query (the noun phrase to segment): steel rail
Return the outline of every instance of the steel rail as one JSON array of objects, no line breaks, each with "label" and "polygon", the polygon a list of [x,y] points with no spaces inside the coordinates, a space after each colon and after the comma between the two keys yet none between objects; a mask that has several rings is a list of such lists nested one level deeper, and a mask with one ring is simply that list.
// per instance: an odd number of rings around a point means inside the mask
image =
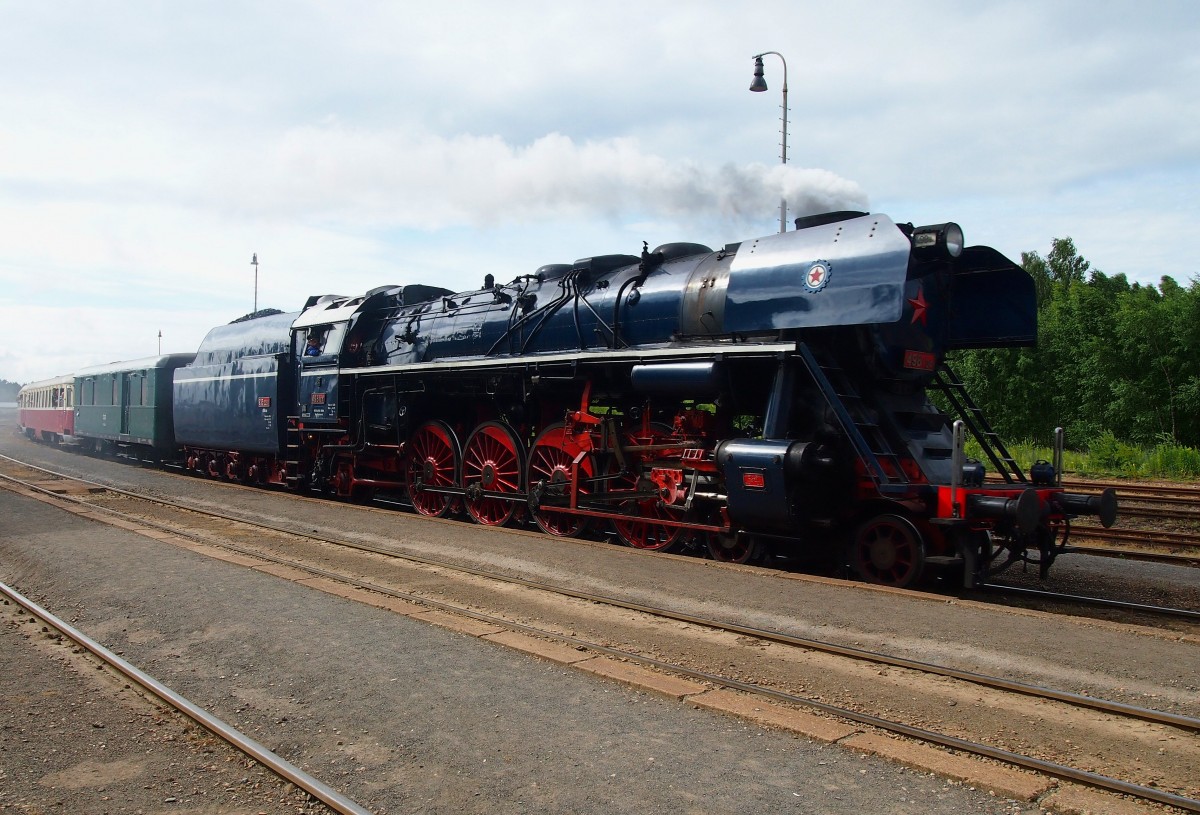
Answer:
[{"label": "steel rail", "polygon": [[998,591],[1050,600],[1063,600],[1075,603],[1114,608],[1138,612],[1145,612],[1179,617],[1185,619],[1200,621],[1200,611],[1187,609],[1169,608],[1124,601],[1054,592],[1002,584],[981,584],[980,589]]},{"label": "steel rail", "polygon": [[0,593],[52,627],[148,692],[226,742],[342,815],[371,815],[370,811],[305,772],[214,715],[201,708],[144,672],[1,581]]},{"label": "steel rail", "polygon": [[[755,637],[762,640],[871,663],[955,679],[991,689],[1002,690],[1193,731],[1200,732],[1200,718],[1137,706],[1105,699],[872,651],[727,621],[716,620],[614,597],[494,572],[426,556],[400,552],[387,547],[335,538],[183,505],[169,500],[143,496],[124,490],[108,488],[119,494],[223,520],[229,520],[270,531],[428,566],[451,570],[487,579],[677,621],[698,625],[717,631]],[[321,570],[302,563],[272,556],[230,543],[220,543],[224,548],[317,573]],[[100,508],[115,515],[168,531],[176,531],[104,506]],[[334,573],[321,574],[345,581],[349,579]],[[372,584],[363,584],[364,588],[380,589]],[[82,499],[66,498],[87,505]],[[1159,608],[1146,605],[1142,610]]]},{"label": "steel rail", "polygon": [[[1169,509],[1159,506],[1128,506],[1127,503],[1122,503],[1119,511],[1122,518],[1136,517],[1162,519],[1176,521],[1195,521],[1200,520],[1200,511],[1183,509]],[[1181,503],[1185,503],[1190,507],[1196,507],[1196,502],[1191,499],[1180,499]],[[1126,496],[1122,496],[1123,501],[1131,500]]]},{"label": "steel rail", "polygon": [[1200,534],[1185,532],[1155,531],[1135,529],[1115,528],[1106,529],[1084,525],[1072,525],[1072,537],[1155,544],[1200,547]]},{"label": "steel rail", "polygon": [[[545,630],[436,599],[392,589],[332,571],[223,542],[223,548],[301,570],[383,595],[457,614],[504,628],[547,638],[679,674],[812,709],[922,741],[1001,761],[1005,763],[1085,785],[1176,807],[1188,812],[1200,813],[1200,800],[1048,761],[848,709],[763,686],[695,669],[597,643],[570,635]],[[587,599],[589,595],[507,576],[495,576],[481,570],[450,564],[440,564],[435,560],[397,554],[381,548],[333,540],[191,508],[160,499],[142,499],[314,540],[392,556],[429,565],[442,565],[469,573]],[[1157,711],[1146,711],[1184,721],[1179,726],[1195,730],[1200,720]],[[653,608],[619,602],[619,606],[633,610]],[[1134,707],[1111,703],[1130,710],[1143,710]],[[1079,697],[1086,702],[1099,701],[1088,697]],[[681,621],[688,621],[688,615],[680,615]],[[700,617],[693,622],[705,624]],[[758,630],[745,627],[747,633]],[[973,676],[968,672],[962,672],[964,677]],[[848,653],[859,649],[847,648]],[[917,667],[924,663],[912,662]]]},{"label": "steel rail", "polygon": [[1121,519],[1133,519],[1133,517],[1145,517],[1160,521],[1179,521],[1183,523],[1194,523],[1200,520],[1200,511],[1193,509],[1172,509],[1164,507],[1131,507],[1127,504],[1121,504]]},{"label": "steel rail", "polygon": [[1183,498],[1187,500],[1200,500],[1200,486],[1154,485],[1122,481],[1076,481],[1064,480],[1062,487],[1071,492],[1100,491],[1107,488],[1121,489],[1123,499],[1128,497],[1132,500],[1162,500],[1174,498]]},{"label": "steel rail", "polygon": [[1098,546],[1078,546],[1070,543],[1067,552],[1074,554],[1082,554],[1119,559],[1162,563],[1187,567],[1193,567],[1200,566],[1200,551],[1193,555],[1158,552],[1146,552],[1135,550]]}]

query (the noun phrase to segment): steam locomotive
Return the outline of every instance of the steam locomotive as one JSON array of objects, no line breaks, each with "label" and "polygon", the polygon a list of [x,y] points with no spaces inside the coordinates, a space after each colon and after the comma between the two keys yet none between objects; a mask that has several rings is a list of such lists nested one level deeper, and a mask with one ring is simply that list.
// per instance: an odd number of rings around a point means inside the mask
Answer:
[{"label": "steam locomotive", "polygon": [[[959,226],[898,224],[881,214],[835,212],[796,220],[795,230],[712,249],[695,243],[671,243],[633,255],[603,255],[548,266],[499,285],[488,274],[481,289],[461,293],[426,285],[384,286],[357,297],[315,296],[297,313],[260,317],[212,329],[190,363],[174,369],[170,415],[176,452],[192,470],[237,481],[327,492],[349,500],[399,492],[424,516],[465,515],[489,527],[530,521],[554,537],[602,531],[637,549],[703,548],[718,560],[744,562],[766,553],[829,556],[850,565],[863,580],[909,586],[929,567],[960,568],[969,587],[1016,563],[1035,563],[1044,572],[1066,547],[1072,517],[1095,514],[1106,527],[1116,520],[1116,497],[1071,494],[1061,488],[1061,433],[1054,459],[1022,472],[946,363],[948,350],[1033,344],[1036,334],[1035,286],[1027,273],[990,247],[966,247]],[[984,482],[984,465],[964,457],[966,433],[973,434],[1002,482]],[[928,398],[936,391],[955,418]]]}]

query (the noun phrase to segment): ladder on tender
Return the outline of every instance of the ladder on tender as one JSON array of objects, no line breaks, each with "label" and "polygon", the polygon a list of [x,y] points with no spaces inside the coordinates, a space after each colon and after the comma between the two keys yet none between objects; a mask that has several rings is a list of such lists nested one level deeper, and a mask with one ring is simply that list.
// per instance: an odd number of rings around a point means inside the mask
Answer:
[{"label": "ladder on tender", "polygon": [[1004,445],[1001,439],[988,422],[982,410],[969,395],[964,384],[944,361],[935,368],[932,387],[943,393],[1006,483],[1026,482],[1027,478]]},{"label": "ladder on tender", "polygon": [[881,421],[885,419],[885,414],[870,407],[854,387],[846,370],[832,362],[820,362],[806,343],[798,343],[798,350],[810,373],[833,411],[855,450],[881,493],[902,493],[908,491],[910,481]]},{"label": "ladder on tender", "polygon": [[299,417],[288,417],[285,436],[285,445],[283,458],[285,467],[285,482],[290,485],[294,485],[303,481],[307,475],[300,473],[302,435],[299,426]]}]

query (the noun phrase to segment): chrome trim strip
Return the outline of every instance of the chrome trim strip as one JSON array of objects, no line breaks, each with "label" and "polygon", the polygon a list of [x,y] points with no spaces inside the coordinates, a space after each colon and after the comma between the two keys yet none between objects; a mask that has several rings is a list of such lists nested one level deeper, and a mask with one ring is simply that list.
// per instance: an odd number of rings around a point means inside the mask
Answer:
[{"label": "chrome trim strip", "polygon": [[174,384],[178,385],[186,383],[198,383],[263,378],[274,378],[279,374],[279,370],[267,372],[219,376],[199,377],[188,378],[184,377],[178,377],[174,379]]},{"label": "chrome trim strip", "polygon": [[[614,351],[609,350],[590,352],[586,351],[512,357],[498,357],[481,359],[435,360],[428,362],[393,365],[335,369],[339,374],[367,374],[396,373],[416,371],[432,373],[456,369],[520,367],[544,363],[575,362],[586,363],[622,360],[636,360],[672,357],[710,357],[716,354],[727,355],[756,355],[795,352],[796,342],[755,344],[744,343]],[[331,368],[321,371],[303,372],[302,376],[330,375]]]}]

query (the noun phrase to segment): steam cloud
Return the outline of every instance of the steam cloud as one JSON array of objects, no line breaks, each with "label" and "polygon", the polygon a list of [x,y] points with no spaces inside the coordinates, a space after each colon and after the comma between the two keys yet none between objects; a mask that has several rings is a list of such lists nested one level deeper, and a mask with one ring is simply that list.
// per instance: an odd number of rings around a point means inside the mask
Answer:
[{"label": "steam cloud", "polygon": [[867,209],[867,197],[857,184],[824,170],[760,164],[709,166],[682,160],[673,161],[643,152],[635,140],[624,138],[578,143],[559,133],[544,136],[526,146],[515,147],[496,137],[466,135],[448,138],[422,133],[354,131],[335,126],[290,131],[277,151],[272,180],[256,188],[277,190],[275,205],[322,213],[336,220],[348,217],[379,223],[431,230],[461,224],[479,225],[566,217],[624,219],[644,217],[690,220],[761,221],[765,213],[777,211],[779,198],[787,198],[790,217],[837,209]]}]

